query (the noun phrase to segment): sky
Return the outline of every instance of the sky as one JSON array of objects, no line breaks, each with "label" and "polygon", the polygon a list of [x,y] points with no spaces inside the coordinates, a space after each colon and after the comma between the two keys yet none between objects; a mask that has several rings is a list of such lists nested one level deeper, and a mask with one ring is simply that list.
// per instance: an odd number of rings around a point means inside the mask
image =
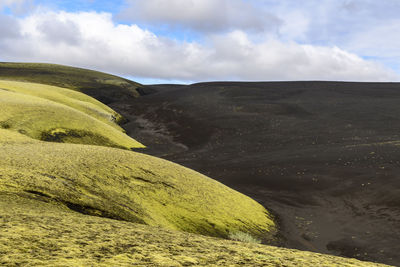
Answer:
[{"label": "sky", "polygon": [[142,83],[188,83],[219,80],[254,81],[332,80],[341,81],[380,81],[391,82],[400,81],[400,0],[222,0],[118,0],[114,1],[98,0],[0,0],[0,61],[55,63],[98,70],[129,78]]}]

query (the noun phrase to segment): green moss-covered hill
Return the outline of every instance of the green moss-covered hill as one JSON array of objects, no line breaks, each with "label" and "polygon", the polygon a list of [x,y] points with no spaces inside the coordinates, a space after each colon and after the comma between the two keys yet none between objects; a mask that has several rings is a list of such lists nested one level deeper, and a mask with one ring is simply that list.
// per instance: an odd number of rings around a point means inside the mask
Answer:
[{"label": "green moss-covered hill", "polygon": [[118,149],[95,146],[51,143],[37,141],[3,128],[0,132],[0,191],[16,194],[27,192],[33,196],[38,195],[44,199],[86,214],[154,225],[172,229],[223,237],[227,237],[231,231],[243,231],[259,238],[267,238],[275,229],[274,224],[266,210],[259,204],[247,197],[211,179],[191,170],[170,162],[134,152]]},{"label": "green moss-covered hill", "polygon": [[117,123],[121,118],[121,116],[103,104],[92,98],[82,93],[58,87],[23,82],[5,81],[0,81],[0,128],[6,129],[19,132],[36,139],[50,141],[73,143],[78,143],[118,147],[130,149],[143,147],[143,145],[127,136]]},{"label": "green moss-covered hill", "polygon": [[18,81],[38,83],[62,87],[82,92],[95,98],[106,104],[113,102],[117,100],[126,99],[139,96],[138,90],[143,86],[139,84],[113,75],[100,72],[84,69],[54,64],[30,63],[20,63],[0,62],[0,79]]}]

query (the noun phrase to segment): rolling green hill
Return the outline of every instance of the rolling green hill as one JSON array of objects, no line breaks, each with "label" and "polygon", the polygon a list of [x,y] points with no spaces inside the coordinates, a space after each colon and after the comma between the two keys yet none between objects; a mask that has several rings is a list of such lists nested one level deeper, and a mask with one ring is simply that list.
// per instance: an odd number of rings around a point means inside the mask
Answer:
[{"label": "rolling green hill", "polygon": [[149,156],[124,150],[95,146],[51,143],[37,141],[5,129],[0,131],[1,138],[0,171],[0,191],[17,194],[28,192],[33,195],[43,196],[44,200],[53,202],[87,214],[141,223],[208,235],[226,237],[232,232],[239,231],[250,233],[257,238],[270,238],[275,231],[275,225],[267,211],[259,204],[247,197],[209,178],[179,165]]},{"label": "rolling green hill", "polygon": [[118,147],[127,149],[144,147],[143,145],[124,134],[124,130],[115,123],[122,117],[103,104],[81,93],[57,87],[28,83],[5,81],[0,81],[0,128],[3,128],[19,132],[36,139],[47,141],[88,144]]},{"label": "rolling green hill", "polygon": [[0,87],[4,90],[38,97],[71,107],[93,117],[122,131],[124,130],[116,124],[123,120],[122,116],[107,106],[93,98],[79,92],[55,86],[51,86],[38,83],[34,83],[10,81],[0,80]]},{"label": "rolling green hill", "polygon": [[18,63],[0,62],[0,79],[18,81],[38,83],[62,87],[82,92],[95,98],[106,104],[123,99],[130,99],[139,96],[138,90],[143,86],[139,84],[113,75],[100,72],[84,69],[54,64],[30,63]]}]

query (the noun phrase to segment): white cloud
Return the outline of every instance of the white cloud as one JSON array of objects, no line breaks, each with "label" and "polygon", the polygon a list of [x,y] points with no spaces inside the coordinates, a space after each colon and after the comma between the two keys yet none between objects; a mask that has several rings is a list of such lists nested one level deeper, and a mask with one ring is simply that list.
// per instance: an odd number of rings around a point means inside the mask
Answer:
[{"label": "white cloud", "polygon": [[262,31],[276,31],[281,22],[278,18],[264,9],[261,10],[259,5],[254,5],[251,1],[233,0],[150,0],[143,1],[139,0],[126,0],[128,7],[122,12],[121,16],[126,19],[136,22],[142,22],[150,24],[167,25],[180,28],[188,28],[203,32],[214,32],[227,31],[235,29],[246,30],[257,32]]},{"label": "white cloud", "polygon": [[246,37],[244,33],[235,33],[215,39],[215,56],[220,65],[225,65],[228,71],[224,75],[234,74],[233,79],[239,77],[243,79],[258,80],[344,80],[379,81],[397,79],[397,76],[376,63],[366,61],[355,55],[347,52],[337,47],[327,47],[307,45],[301,45],[293,42],[289,43],[284,43],[277,40],[268,40],[264,42],[255,44],[249,41]]},{"label": "white cloud", "polygon": [[17,4],[18,5],[24,4],[22,3],[26,2],[26,0],[0,0],[0,5],[1,7],[15,5]]},{"label": "white cloud", "polygon": [[11,11],[16,14],[23,14],[33,9],[34,7],[34,3],[33,5],[34,0],[0,0],[0,11],[5,8],[7,7],[10,8]]},{"label": "white cloud", "polygon": [[273,38],[285,42],[293,42],[332,47],[336,46],[366,58],[374,58],[382,63],[400,70],[400,49],[398,37],[400,4],[400,0],[387,0],[383,1],[369,0],[310,0],[306,1],[290,0],[174,0],[167,1],[161,0],[126,0],[127,7],[123,13],[124,17],[134,22],[139,22],[155,30],[159,28],[178,29],[192,30],[203,38],[211,33],[218,34],[226,33],[237,30],[245,32],[252,40],[259,39]]},{"label": "white cloud", "polygon": [[5,39],[19,37],[20,31],[19,22],[14,18],[10,16],[0,14],[0,33],[1,39]]},{"label": "white cloud", "polygon": [[346,45],[353,50],[369,56],[374,57],[380,56],[385,57],[400,56],[399,52],[400,44],[400,37],[397,33],[400,28],[400,19],[395,19],[393,20],[385,21],[385,23],[378,23],[372,26],[368,29],[361,32],[355,33],[352,39],[348,41]]},{"label": "white cloud", "polygon": [[[383,1],[369,0],[310,0],[306,1],[288,0],[281,1],[267,0],[263,1],[255,0],[258,3],[269,7],[269,10],[282,21],[279,31],[280,35],[278,38],[286,40],[299,41],[303,43],[329,45],[335,45],[361,54],[364,56],[371,56],[369,52],[376,53],[383,47],[397,46],[396,42],[399,23],[400,1],[396,0],[387,0]],[[368,53],[363,52],[365,47],[368,47]],[[357,47],[364,48],[356,51]]]},{"label": "white cloud", "polygon": [[243,31],[239,30],[211,35],[205,38],[205,43],[183,42],[157,36],[153,33],[134,25],[114,24],[111,14],[90,12],[75,13],[59,12],[35,13],[24,18],[13,19],[20,28],[20,34],[6,38],[0,37],[0,60],[16,61],[50,62],[92,68],[126,76],[193,81],[212,80],[345,80],[372,81],[389,81],[398,80],[398,76],[376,63],[368,61],[336,47],[330,47],[303,45],[293,42],[283,42],[271,37],[254,39]]}]

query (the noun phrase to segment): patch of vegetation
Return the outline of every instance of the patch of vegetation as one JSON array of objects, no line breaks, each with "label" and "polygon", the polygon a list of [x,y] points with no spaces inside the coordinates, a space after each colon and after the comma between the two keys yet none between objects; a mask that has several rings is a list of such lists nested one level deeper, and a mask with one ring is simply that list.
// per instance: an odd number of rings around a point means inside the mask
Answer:
[{"label": "patch of vegetation", "polygon": [[[121,116],[103,104],[92,98],[81,93],[57,87],[37,84],[19,82],[3,81],[0,80],[0,88],[4,88],[8,90],[0,90],[0,128],[16,131],[24,134],[35,139],[50,141],[97,145],[116,147],[128,149],[135,148],[140,148],[144,146],[126,135],[122,129],[115,123]],[[114,120],[110,118],[119,118]]]},{"label": "patch of vegetation", "polygon": [[164,160],[130,151],[98,146],[51,143],[38,141],[9,130],[0,129],[0,192],[5,192],[19,194],[29,192],[33,197],[46,196],[45,201],[68,207],[81,213],[135,222],[177,230],[227,238],[230,232],[235,231],[247,232],[258,238],[271,241],[276,231],[276,227],[269,213],[257,202],[213,180],[194,171]]},{"label": "patch of vegetation", "polygon": [[260,244],[261,242],[262,241],[256,238],[255,238],[249,234],[244,232],[240,232],[241,231],[237,232],[233,232],[229,234],[229,239],[237,241],[245,242],[250,243]]},{"label": "patch of vegetation", "polygon": [[139,95],[138,91],[143,85],[116,76],[96,71],[53,64],[29,63],[5,63],[0,63],[0,79],[18,81],[39,83],[66,88],[82,92],[91,96],[106,104],[123,99],[135,98]]},{"label": "patch of vegetation", "polygon": [[0,128],[7,129],[9,129],[11,127],[9,123],[6,121],[2,121],[4,122],[0,122]]},{"label": "patch of vegetation", "polygon": [[21,192],[17,193],[8,193],[0,192],[0,265],[9,266],[131,266],[272,266],[300,266],[377,267],[386,265],[308,252],[249,243],[237,242],[168,230],[144,225],[98,217],[84,215],[72,211],[66,207],[44,197]]},{"label": "patch of vegetation", "polygon": [[[91,144],[95,144],[104,146],[119,147],[114,144],[107,138],[103,136],[95,134],[89,131],[82,131],[60,128],[55,128],[57,129],[52,129],[48,131],[42,132],[40,140],[45,141],[51,142],[68,143],[76,143]],[[79,142],[74,141],[79,139]],[[125,147],[120,147],[123,148]]]}]

